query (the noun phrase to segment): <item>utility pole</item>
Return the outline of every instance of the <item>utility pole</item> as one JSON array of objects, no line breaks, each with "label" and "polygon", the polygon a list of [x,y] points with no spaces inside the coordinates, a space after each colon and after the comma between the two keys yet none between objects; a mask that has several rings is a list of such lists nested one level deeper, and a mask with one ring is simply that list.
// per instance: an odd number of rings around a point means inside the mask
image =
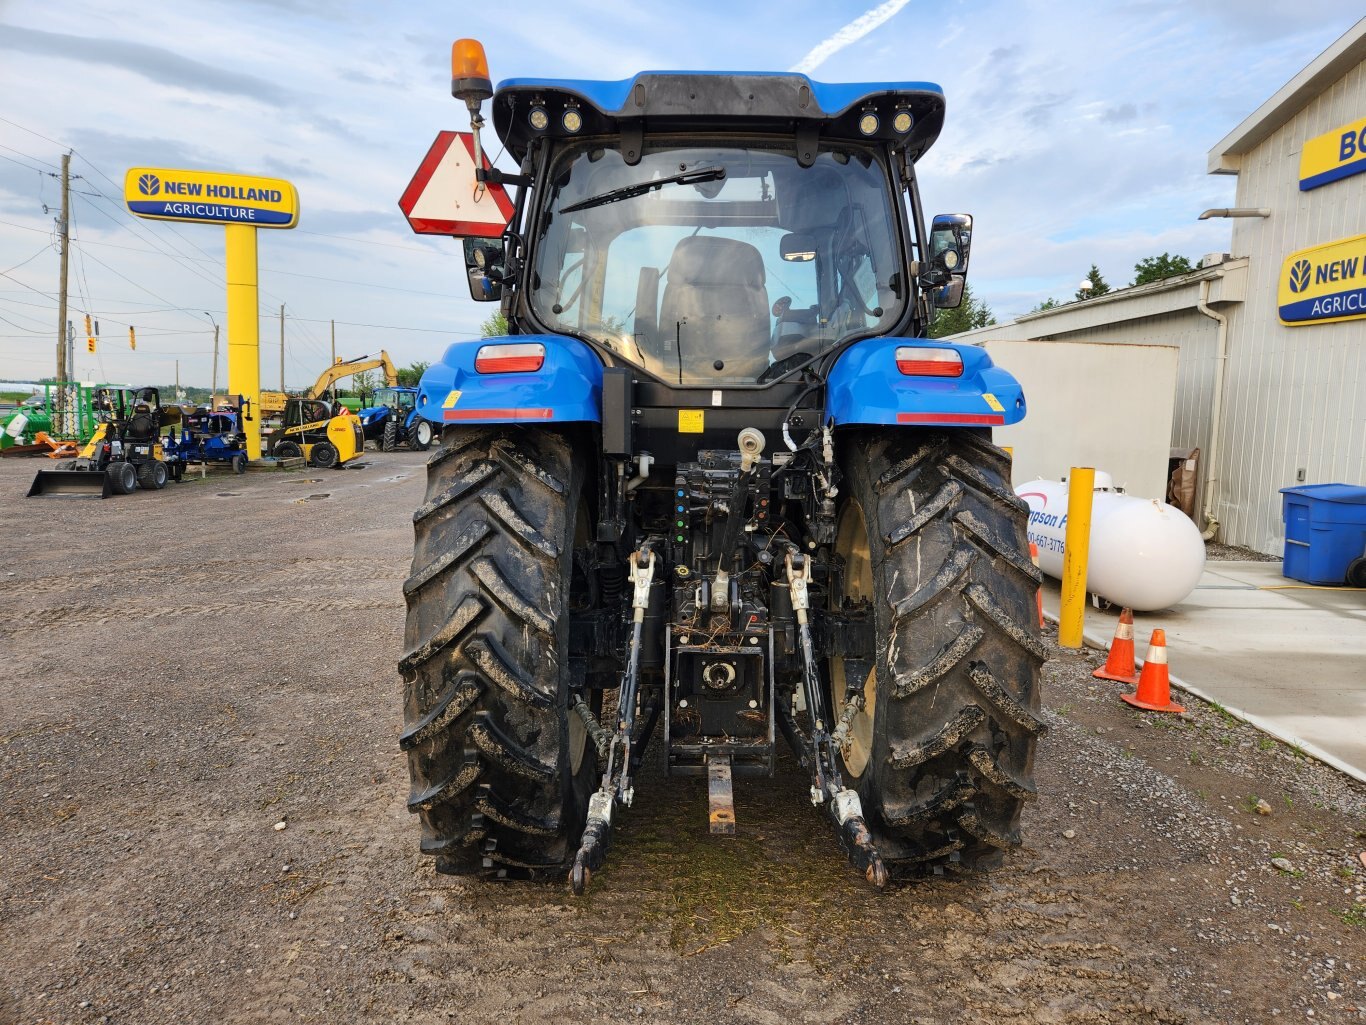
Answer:
[{"label": "utility pole", "polygon": [[216,392],[217,372],[219,349],[219,326],[214,322],[214,353],[211,386],[210,409],[215,409],[217,404],[216,399]]},{"label": "utility pole", "polygon": [[285,305],[281,303],[280,312],[280,389],[281,393],[286,393],[285,382]]},{"label": "utility pole", "polygon": [[[61,215],[59,225],[60,247],[60,276],[57,339],[57,380],[59,385],[65,384],[68,374],[66,351],[66,335],[68,278],[69,220],[69,175],[70,153],[62,155],[61,172]],[[58,406],[62,409],[63,403],[59,397]]]},{"label": "utility pole", "polygon": [[179,362],[178,358],[175,362],[175,390],[176,402],[181,401],[181,394],[179,372]]},{"label": "utility pole", "polygon": [[335,339],[335,321],[334,318],[331,322],[331,358],[332,364],[336,364]]}]

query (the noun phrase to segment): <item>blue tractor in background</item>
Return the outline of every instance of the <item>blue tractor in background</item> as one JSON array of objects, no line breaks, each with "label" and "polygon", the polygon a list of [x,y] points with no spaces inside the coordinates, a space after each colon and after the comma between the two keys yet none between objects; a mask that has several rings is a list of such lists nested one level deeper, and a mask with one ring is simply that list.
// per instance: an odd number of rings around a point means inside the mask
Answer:
[{"label": "blue tractor in background", "polygon": [[603,861],[615,819],[633,803],[643,752],[653,736],[662,748],[666,774],[709,778],[712,832],[734,832],[731,777],[774,772],[780,734],[807,773],[800,793],[826,812],[853,864],[878,886],[890,878],[994,866],[1020,839],[1021,807],[1032,798],[1042,660],[1025,506],[1011,491],[1009,454],[992,443],[992,429],[1025,416],[1023,390],[980,349],[925,338],[936,310],[960,303],[971,249],[972,218],[922,213],[915,169],[943,125],[945,97],[933,83],[823,84],[799,74],[646,72],[624,81],[509,80],[492,90],[481,46],[464,39],[453,48],[453,93],[471,109],[477,161],[483,100],[518,171],[479,170],[483,185],[514,187],[513,215],[501,237],[463,240],[472,297],[500,301],[508,336],[456,341],[421,378],[415,412],[443,428],[416,523],[402,672],[412,810],[422,819],[422,847],[446,873],[564,877],[580,893]]},{"label": "blue tractor in background", "polygon": [[392,386],[375,389],[374,404],[357,412],[366,440],[375,441],[382,451],[391,452],[404,445],[415,451],[424,451],[430,447],[435,435],[435,428],[432,422],[419,414],[416,407],[418,389],[412,387]]}]

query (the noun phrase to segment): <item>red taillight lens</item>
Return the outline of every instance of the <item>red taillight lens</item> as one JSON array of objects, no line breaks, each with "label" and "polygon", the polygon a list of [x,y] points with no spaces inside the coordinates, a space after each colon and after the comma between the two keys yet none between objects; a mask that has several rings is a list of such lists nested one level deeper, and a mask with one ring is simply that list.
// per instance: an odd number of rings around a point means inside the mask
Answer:
[{"label": "red taillight lens", "polygon": [[521,343],[517,344],[484,345],[476,352],[475,369],[480,373],[510,373],[539,371],[544,363],[545,350],[543,345],[534,343]]},{"label": "red taillight lens", "polygon": [[899,347],[896,351],[896,361],[898,369],[903,375],[914,376],[960,377],[964,371],[961,356],[956,350],[939,348]]}]

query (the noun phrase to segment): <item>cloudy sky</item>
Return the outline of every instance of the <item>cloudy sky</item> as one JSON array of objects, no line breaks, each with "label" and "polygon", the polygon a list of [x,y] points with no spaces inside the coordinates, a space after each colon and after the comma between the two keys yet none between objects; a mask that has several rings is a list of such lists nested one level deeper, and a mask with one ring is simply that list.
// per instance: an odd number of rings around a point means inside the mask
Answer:
[{"label": "cloudy sky", "polygon": [[[1001,320],[1027,310],[1048,296],[1069,297],[1093,261],[1114,287],[1128,283],[1139,258],[1167,251],[1195,258],[1228,247],[1227,221],[1196,222],[1200,210],[1232,204],[1234,179],[1206,175],[1206,151],[1361,17],[1360,0],[1299,0],[1293,7],[1277,0],[1032,0],[802,0],[661,4],[612,0],[526,0],[518,5],[338,0],[191,0],[137,5],[110,0],[0,0],[0,379],[29,379],[53,372],[58,268],[54,223],[60,155],[73,149],[72,320],[89,311],[100,320],[103,340],[94,358],[77,343],[78,376],[141,383],[171,381],[178,358],[183,383],[209,384],[214,320],[225,323],[221,228],[136,220],[121,207],[121,175],[133,164],[212,169],[286,177],[298,186],[303,210],[299,229],[260,233],[263,384],[279,384],[279,306],[284,303],[288,386],[308,384],[328,362],[330,321],[335,320],[339,356],[388,350],[399,364],[437,357],[448,340],[475,332],[489,309],[467,299],[455,241],[411,235],[396,202],[438,130],[467,128],[463,107],[449,96],[449,41],[465,34],[484,40],[495,77],[623,78],[643,69],[803,70],[825,81],[928,80],[942,83],[948,100],[947,128],[920,168],[929,211],[969,211],[977,217],[971,284]],[[138,351],[127,348],[127,324],[138,327]]]}]

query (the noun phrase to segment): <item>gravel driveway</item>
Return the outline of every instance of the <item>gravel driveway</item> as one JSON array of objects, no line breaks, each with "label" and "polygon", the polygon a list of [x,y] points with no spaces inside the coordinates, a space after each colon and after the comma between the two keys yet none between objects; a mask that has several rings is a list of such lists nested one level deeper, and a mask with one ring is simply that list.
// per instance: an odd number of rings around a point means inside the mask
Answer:
[{"label": "gravel driveway", "polygon": [[398,661],[413,509],[421,499],[423,456],[398,452],[340,471],[219,476],[102,502],[23,499],[36,461],[0,460],[0,505],[11,538],[1,575],[9,613],[0,626],[6,668],[0,701],[0,1023],[549,1022],[861,1023],[1366,1021],[1366,790],[1195,700],[1183,719],[1137,714],[1118,701],[1119,686],[1090,679],[1094,655],[1059,654],[1044,668],[1048,734],[1037,758],[1040,799],[1025,812],[1025,846],[989,877],[937,879],[875,893],[847,866],[790,756],[773,779],[737,784],[738,837],[708,837],[704,781],[664,781],[657,766],[644,774],[604,869],[579,901],[563,887],[439,878],[417,854],[417,828],[406,811]]}]

